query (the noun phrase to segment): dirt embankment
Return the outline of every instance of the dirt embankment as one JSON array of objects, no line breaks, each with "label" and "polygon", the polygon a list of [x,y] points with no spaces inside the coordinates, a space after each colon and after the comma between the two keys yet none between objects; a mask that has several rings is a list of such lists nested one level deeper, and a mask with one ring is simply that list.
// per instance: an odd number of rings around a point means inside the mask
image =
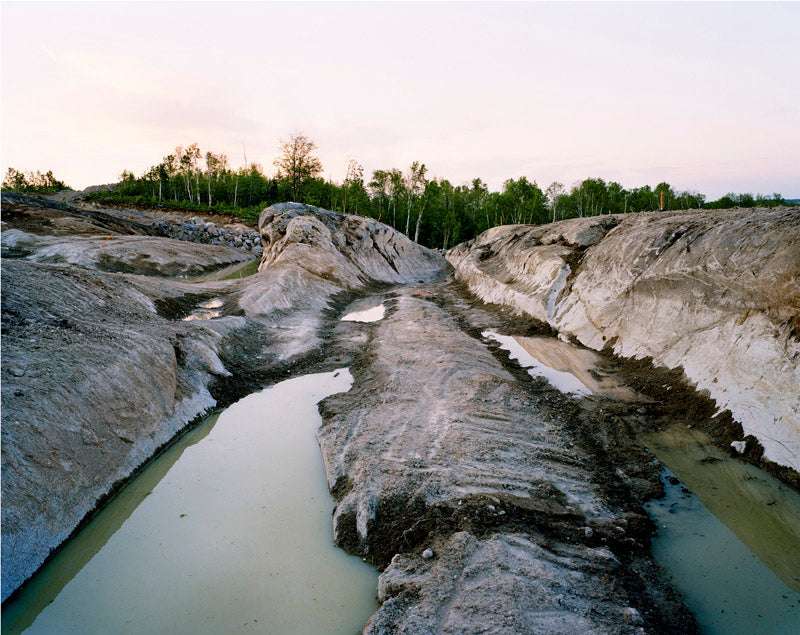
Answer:
[{"label": "dirt embankment", "polygon": [[621,356],[636,359],[648,358],[661,367],[682,369],[699,390],[708,392],[721,411],[729,410],[743,429],[741,436],[752,435],[763,447],[767,459],[800,471],[800,294],[800,208],[672,212],[574,219],[541,227],[511,226],[492,228],[468,244],[458,246],[446,254],[458,277],[482,300],[508,306],[596,350],[608,349]]}]

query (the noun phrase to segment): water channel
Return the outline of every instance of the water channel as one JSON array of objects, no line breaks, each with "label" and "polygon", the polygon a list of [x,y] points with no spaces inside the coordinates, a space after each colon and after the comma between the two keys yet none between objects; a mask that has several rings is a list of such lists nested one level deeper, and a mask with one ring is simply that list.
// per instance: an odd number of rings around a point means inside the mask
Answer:
[{"label": "water channel", "polygon": [[315,434],[320,422],[316,404],[328,395],[349,390],[353,380],[346,368],[337,371],[294,378],[244,398],[183,437],[140,474],[3,609],[2,633],[57,633],[226,632],[313,633],[357,633],[376,608],[377,571],[355,558],[333,546],[331,520],[333,507]]},{"label": "water channel", "polygon": [[[726,635],[748,633],[800,634],[800,494],[754,466],[720,451],[706,434],[678,423],[666,430],[644,435],[641,440],[666,468],[663,477],[667,494],[664,499],[650,501],[646,508],[660,530],[653,542],[653,555],[694,612],[703,633]],[[598,372],[600,358],[596,353],[550,337],[504,336],[488,329],[483,335],[494,340],[534,377],[542,377],[552,386],[572,398],[600,396],[623,400],[642,398],[611,375]]]},{"label": "water channel", "polygon": [[[333,547],[329,517],[333,508],[314,434],[320,422],[316,404],[327,395],[348,390],[353,380],[346,369],[288,380],[245,398],[182,437],[117,496],[78,537],[69,543],[3,610],[2,633],[62,633],[189,632],[356,633],[376,608],[377,571]],[[708,437],[682,424],[641,439],[665,466],[666,498],[649,502],[646,509],[660,528],[652,552],[696,616],[704,633],[797,633],[800,613],[800,495],[762,471],[716,449]],[[496,340],[525,368],[574,399],[602,396],[633,400],[638,396],[611,375],[597,373],[597,354],[550,337],[510,337],[487,331],[483,335]],[[384,317],[382,298],[374,295],[351,304],[342,319],[370,323]]]}]

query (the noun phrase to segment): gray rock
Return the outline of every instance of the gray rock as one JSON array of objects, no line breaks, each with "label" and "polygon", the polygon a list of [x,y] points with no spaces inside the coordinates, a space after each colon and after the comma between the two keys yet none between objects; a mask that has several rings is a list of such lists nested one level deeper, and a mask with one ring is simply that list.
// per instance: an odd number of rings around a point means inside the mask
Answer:
[{"label": "gray rock", "polygon": [[[394,272],[391,262],[402,270],[402,252],[377,269],[365,253],[348,257],[347,251],[285,240],[286,257],[273,250],[270,262],[259,275],[226,282],[183,283],[152,276],[189,273],[196,262],[212,268],[249,259],[247,252],[147,236],[98,237],[62,236],[57,240],[4,226],[2,243],[25,240],[33,251],[28,260],[2,260],[4,367],[49,369],[47,373],[28,373],[2,383],[2,598],[8,597],[70,533],[114,483],[123,480],[188,423],[217,402],[211,391],[251,380],[251,391],[264,384],[274,366],[312,351],[320,344],[325,315],[333,297],[384,281],[368,277],[367,270]],[[218,296],[233,314],[210,320],[182,321],[199,297]],[[446,273],[450,266],[440,257],[417,256],[430,265],[424,274]],[[95,269],[126,267],[150,276],[102,272]],[[410,256],[425,249],[397,238],[397,244]],[[340,281],[331,268],[347,262],[348,279]],[[226,367],[231,360],[248,370],[243,376]],[[375,226],[373,231],[386,232],[386,226]],[[368,265],[358,266],[359,258],[366,258]]]},{"label": "gray rock", "polygon": [[800,471],[800,340],[797,335],[800,306],[800,208],[779,208],[649,213],[575,219],[541,227],[513,226],[492,228],[471,242],[450,250],[446,256],[456,269],[456,276],[484,301],[505,305],[544,323],[598,351],[609,345],[617,355],[636,358],[651,357],[655,363],[670,368],[681,367],[699,390],[707,390],[722,411],[728,408],[747,434],[757,436],[770,460]]},{"label": "gray rock", "polygon": [[3,253],[23,246],[26,251],[25,259],[33,262],[65,264],[111,272],[121,272],[163,277],[196,276],[240,262],[248,261],[248,255],[239,250],[220,247],[211,249],[200,246],[192,242],[146,236],[113,236],[109,239],[98,236],[40,236],[13,229],[2,232]]}]

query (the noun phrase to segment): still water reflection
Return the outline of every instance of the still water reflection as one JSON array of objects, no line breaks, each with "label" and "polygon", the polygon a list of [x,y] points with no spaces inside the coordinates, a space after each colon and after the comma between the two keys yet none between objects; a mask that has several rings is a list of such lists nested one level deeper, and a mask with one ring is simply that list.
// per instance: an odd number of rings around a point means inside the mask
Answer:
[{"label": "still water reflection", "polygon": [[376,608],[377,571],[333,546],[331,524],[333,504],[328,492],[320,453],[314,436],[320,422],[316,404],[327,395],[349,390],[353,378],[344,370],[290,379],[241,400],[185,437],[151,465],[76,539],[3,612],[3,632],[18,632],[30,623],[29,633],[254,632],[287,633],[355,633]]}]

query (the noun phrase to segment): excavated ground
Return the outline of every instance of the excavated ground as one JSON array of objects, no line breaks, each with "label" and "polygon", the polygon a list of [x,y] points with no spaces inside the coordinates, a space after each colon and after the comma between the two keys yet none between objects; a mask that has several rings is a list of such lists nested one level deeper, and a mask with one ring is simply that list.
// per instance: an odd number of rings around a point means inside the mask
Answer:
[{"label": "excavated ground", "polygon": [[[350,392],[328,398],[321,406],[324,424],[318,434],[332,491],[339,502],[333,521],[338,544],[384,568],[379,588],[380,608],[365,632],[634,632],[642,625],[657,632],[693,632],[694,620],[673,592],[661,583],[659,570],[648,555],[653,526],[641,506],[644,501],[660,494],[659,465],[636,439],[644,405],[653,414],[661,407],[654,400],[624,404],[602,399],[575,400],[533,378],[492,341],[480,336],[485,328],[498,328],[506,333],[530,334],[532,327],[499,308],[473,302],[451,278],[433,284],[408,286],[393,290],[383,321],[358,327],[367,335],[351,369],[356,382]],[[426,548],[434,551],[432,559],[422,556]]]},{"label": "excavated ground", "polygon": [[[553,335],[548,325],[476,299],[427,253],[418,253],[382,228],[358,219],[342,233],[333,215],[264,216],[267,267],[248,280],[195,284],[28,262],[4,262],[3,321],[3,491],[5,508],[13,461],[47,462],[53,435],[64,431],[44,425],[58,410],[42,412],[33,443],[8,436],[35,406],[28,402],[37,395],[58,394],[71,377],[85,374],[78,344],[108,356],[91,360],[94,365],[111,364],[116,349],[133,351],[116,376],[164,374],[178,392],[205,395],[219,407],[261,387],[292,376],[349,366],[355,380],[353,389],[322,402],[323,425],[318,435],[331,490],[338,503],[333,520],[338,544],[382,569],[378,593],[382,606],[366,626],[366,633],[493,632],[696,632],[695,621],[649,555],[654,527],[641,505],[662,493],[661,466],[636,438],[642,432],[683,421],[725,437],[734,434],[714,412],[713,402],[691,389],[679,371],[656,370],[648,361],[621,362],[606,351],[598,374],[613,374],[641,397],[623,402],[595,396],[575,400],[533,377],[483,332],[490,328],[506,335]],[[71,224],[76,210],[44,212],[30,205],[3,209],[4,226],[34,233],[38,224]],[[351,301],[364,296],[381,296],[388,311],[377,323],[340,322]],[[127,229],[126,233],[147,233],[122,214],[89,218],[82,234]],[[398,283],[399,269],[416,258],[429,265],[428,282]],[[52,279],[73,292],[81,312],[62,317],[64,294],[58,288],[31,298]],[[190,322],[182,320],[211,298],[221,299],[220,318]],[[163,370],[136,363],[155,344],[164,349]],[[63,463],[53,466],[53,488],[73,469]],[[81,294],[94,288],[98,307],[85,306]],[[111,439],[124,449],[133,441],[117,430]],[[197,245],[198,259],[209,252],[206,245]],[[55,346],[49,362],[42,355]],[[112,492],[112,477],[103,491]]]}]

